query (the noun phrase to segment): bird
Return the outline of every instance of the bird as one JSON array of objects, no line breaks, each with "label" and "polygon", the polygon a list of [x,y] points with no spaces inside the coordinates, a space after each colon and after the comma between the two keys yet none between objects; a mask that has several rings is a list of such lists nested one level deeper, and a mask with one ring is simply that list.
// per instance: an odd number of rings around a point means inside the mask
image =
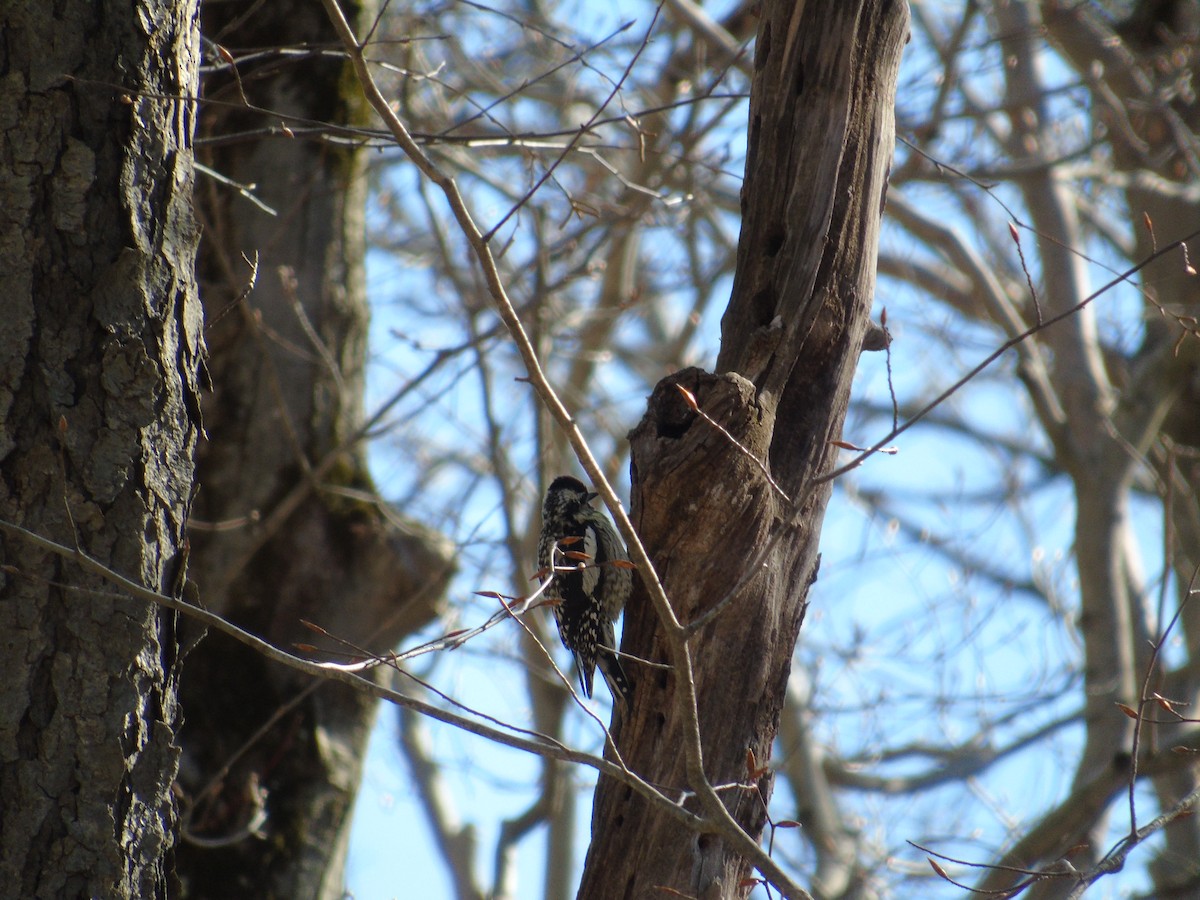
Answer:
[{"label": "bird", "polygon": [[539,578],[546,584],[544,595],[555,603],[553,610],[562,644],[573,654],[584,696],[592,698],[595,668],[599,669],[615,701],[628,705],[632,696],[632,686],[616,651],[615,624],[632,592],[633,577],[625,545],[606,514],[590,505],[597,496],[575,477],[563,475],[551,481],[542,505],[542,525],[538,543]]}]

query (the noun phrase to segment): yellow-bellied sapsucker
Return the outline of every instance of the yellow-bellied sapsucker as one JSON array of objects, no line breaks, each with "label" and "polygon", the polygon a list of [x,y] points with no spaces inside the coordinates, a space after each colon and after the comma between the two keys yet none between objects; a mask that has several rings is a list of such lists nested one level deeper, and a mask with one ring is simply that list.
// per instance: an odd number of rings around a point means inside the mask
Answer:
[{"label": "yellow-bellied sapsucker", "polygon": [[633,583],[625,546],[606,514],[590,505],[597,494],[588,491],[584,484],[571,476],[560,476],[552,482],[543,501],[542,516],[543,522],[538,545],[538,563],[543,581],[551,579],[544,596],[557,602],[554,611],[561,640],[574,656],[584,696],[592,697],[594,672],[597,664],[615,700],[628,704],[633,690],[616,653],[615,624],[631,592]]}]

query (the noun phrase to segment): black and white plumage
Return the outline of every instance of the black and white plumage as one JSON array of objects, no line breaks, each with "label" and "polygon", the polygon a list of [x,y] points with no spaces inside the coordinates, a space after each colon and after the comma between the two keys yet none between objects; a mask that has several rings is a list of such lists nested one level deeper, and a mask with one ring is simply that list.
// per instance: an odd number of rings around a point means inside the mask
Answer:
[{"label": "black and white plumage", "polygon": [[552,579],[545,591],[546,598],[559,601],[554,610],[561,641],[574,655],[584,696],[592,697],[594,672],[598,665],[614,699],[628,704],[633,689],[618,657],[614,625],[632,591],[632,575],[625,546],[605,513],[590,506],[596,494],[588,491],[584,484],[571,476],[559,476],[550,484],[541,509],[543,522],[538,545],[538,564],[543,580]]}]

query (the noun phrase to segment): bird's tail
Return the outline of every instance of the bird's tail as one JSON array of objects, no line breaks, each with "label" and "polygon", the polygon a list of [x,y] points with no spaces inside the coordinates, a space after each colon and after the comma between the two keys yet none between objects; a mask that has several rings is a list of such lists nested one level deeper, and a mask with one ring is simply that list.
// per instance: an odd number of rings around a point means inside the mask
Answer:
[{"label": "bird's tail", "polygon": [[619,657],[611,650],[601,648],[598,655],[597,665],[615,701],[627,707],[631,703],[633,690],[632,685],[621,664]]}]

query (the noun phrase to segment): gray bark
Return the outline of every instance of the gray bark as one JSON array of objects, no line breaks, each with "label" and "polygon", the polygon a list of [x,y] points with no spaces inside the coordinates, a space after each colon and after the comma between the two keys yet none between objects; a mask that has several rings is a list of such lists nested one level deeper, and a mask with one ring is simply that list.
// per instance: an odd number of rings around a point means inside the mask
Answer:
[{"label": "gray bark", "polygon": [[[193,274],[197,233],[191,211],[193,103],[175,98],[195,96],[198,67],[198,15],[196,3],[7,3],[0,18],[4,73],[0,87],[0,472],[0,518],[85,553],[152,590],[173,593],[183,574],[184,527],[193,477],[193,453],[200,430],[197,373],[202,341],[201,316]],[[118,595],[75,566],[6,534],[0,540],[0,630],[5,676],[0,682],[0,897],[164,897],[170,889],[175,808],[171,790],[179,757],[177,683],[180,662],[174,613]]]}]

